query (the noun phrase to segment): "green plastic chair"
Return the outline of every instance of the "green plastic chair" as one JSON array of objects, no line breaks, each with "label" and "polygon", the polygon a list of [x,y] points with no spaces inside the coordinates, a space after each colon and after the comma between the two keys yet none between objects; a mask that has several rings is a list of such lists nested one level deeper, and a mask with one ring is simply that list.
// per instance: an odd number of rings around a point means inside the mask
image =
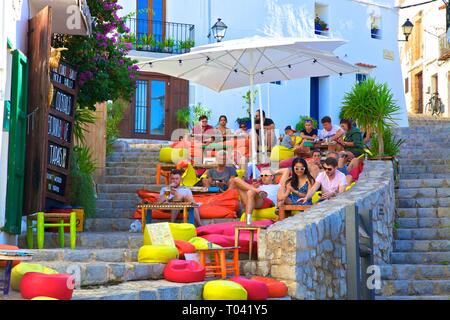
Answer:
[{"label": "green plastic chair", "polygon": [[[64,213],[49,213],[39,212],[34,214],[27,216],[27,244],[29,249],[33,249],[33,228],[37,229],[36,230],[37,236],[37,243],[38,249],[43,249],[44,245],[45,228],[56,227],[60,229],[58,231],[59,235],[59,240],[61,248],[64,248],[65,239],[64,238],[64,228],[69,226],[70,230],[70,248],[75,250],[76,246],[76,212]],[[36,226],[33,226],[33,220],[37,220]],[[70,222],[64,222],[68,220]]]}]

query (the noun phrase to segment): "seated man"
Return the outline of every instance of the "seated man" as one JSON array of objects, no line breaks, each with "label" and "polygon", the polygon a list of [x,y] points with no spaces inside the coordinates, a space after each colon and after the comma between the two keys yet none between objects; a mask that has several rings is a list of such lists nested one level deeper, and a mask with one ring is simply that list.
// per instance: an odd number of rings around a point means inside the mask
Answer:
[{"label": "seated man", "polygon": [[[247,183],[243,180],[239,178],[234,178],[230,184],[230,188],[236,189],[239,193],[240,199],[245,207],[245,212],[247,215],[251,215],[254,209],[268,208],[277,205],[278,200],[277,196],[281,185],[284,185],[289,177],[290,170],[289,168],[279,169],[274,173],[268,168],[263,168],[261,172],[261,184],[256,186]],[[279,184],[274,184],[274,174],[282,174]]]},{"label": "seated man", "polygon": [[[187,202],[195,202],[191,191],[188,187],[180,186],[182,173],[180,170],[175,169],[171,171],[170,178],[170,186],[161,188],[160,195],[158,201],[163,203],[168,202],[174,201]],[[202,225],[199,214],[198,208],[194,208],[194,219],[198,227]],[[171,210],[171,222],[175,222],[176,218],[180,212],[179,210]]]},{"label": "seated man", "polygon": [[[338,171],[342,172],[346,177],[347,183],[349,185],[353,182],[353,178],[349,170],[348,171],[349,166],[347,163],[349,159],[348,160],[348,155],[346,152],[342,152],[338,153],[333,151],[334,152],[329,152],[326,156],[330,158],[334,158],[339,161],[338,162]],[[352,159],[353,162],[356,159]],[[355,164],[352,164],[352,168],[353,166]]]},{"label": "seated man", "polygon": [[321,151],[317,149],[314,149],[312,153],[312,157],[310,161],[308,161],[308,168],[313,178],[316,178],[321,171],[322,171],[321,156]]},{"label": "seated man", "polygon": [[208,122],[208,117],[205,115],[203,115],[199,117],[199,124],[193,127],[192,132],[193,135],[195,140],[200,141],[203,145],[207,145],[215,141],[215,134],[213,126],[209,125]]},{"label": "seated man", "polygon": [[[318,138],[321,140],[327,140],[330,142],[336,141],[336,142],[344,135],[344,131],[339,126],[333,125],[332,125],[330,116],[326,116],[321,119],[321,121],[323,128],[319,133]],[[339,145],[330,145],[327,149],[331,151],[342,147]]]},{"label": "seated man", "polygon": [[305,203],[312,198],[315,193],[321,188],[322,194],[320,200],[325,200],[335,196],[340,193],[344,192],[347,185],[347,181],[345,175],[341,172],[337,170],[338,162],[335,158],[327,158],[323,164],[324,172],[319,173],[312,188],[308,191],[305,197],[299,200],[300,203]]},{"label": "seated man", "polygon": [[208,169],[206,172],[206,178],[202,179],[202,183],[204,187],[216,186],[220,188],[220,189],[224,191],[228,189],[231,178],[237,177],[237,173],[234,165],[226,165],[231,162],[228,161],[227,151],[221,150],[216,153],[216,163],[217,167],[212,169]]}]

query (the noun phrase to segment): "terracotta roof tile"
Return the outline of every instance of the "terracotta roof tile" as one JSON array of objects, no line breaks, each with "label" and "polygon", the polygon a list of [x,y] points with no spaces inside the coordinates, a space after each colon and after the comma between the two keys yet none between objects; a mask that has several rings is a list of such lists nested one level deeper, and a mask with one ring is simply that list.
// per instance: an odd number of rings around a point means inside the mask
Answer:
[{"label": "terracotta roof tile", "polygon": [[363,63],[356,63],[355,65],[360,67],[369,68],[376,68],[376,65],[374,65]]}]

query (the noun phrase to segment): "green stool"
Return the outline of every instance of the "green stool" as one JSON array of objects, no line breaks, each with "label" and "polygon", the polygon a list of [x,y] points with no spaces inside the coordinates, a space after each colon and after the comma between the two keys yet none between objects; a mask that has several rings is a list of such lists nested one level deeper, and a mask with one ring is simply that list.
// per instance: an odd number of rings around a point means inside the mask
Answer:
[{"label": "green stool", "polygon": [[[44,245],[44,240],[45,228],[54,227],[58,227],[59,239],[60,244],[61,248],[64,248],[64,227],[70,227],[70,245],[71,249],[75,249],[76,245],[76,212],[64,213],[49,213],[39,212],[34,214],[27,216],[27,244],[29,249],[33,249],[33,220],[37,220],[36,228],[37,232],[37,241],[38,249],[43,249]],[[68,223],[64,221],[69,221]]]}]

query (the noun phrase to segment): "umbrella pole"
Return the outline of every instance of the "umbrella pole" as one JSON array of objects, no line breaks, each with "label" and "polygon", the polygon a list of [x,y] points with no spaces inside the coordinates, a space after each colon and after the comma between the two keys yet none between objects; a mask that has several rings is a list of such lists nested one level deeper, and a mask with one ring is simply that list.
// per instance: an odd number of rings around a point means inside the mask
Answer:
[{"label": "umbrella pole", "polygon": [[266,160],[266,147],[265,142],[266,144],[265,137],[264,124],[263,117],[262,102],[261,89],[261,85],[258,85],[259,103],[260,119],[260,123],[261,147],[261,151],[263,156],[263,160],[261,161],[265,162]]},{"label": "umbrella pole", "polygon": [[254,75],[250,73],[250,102],[251,120],[252,132],[251,130],[252,144],[252,171],[253,179],[257,178],[256,177],[256,173],[257,153],[256,132],[255,125],[255,114],[253,100],[253,89]]}]

